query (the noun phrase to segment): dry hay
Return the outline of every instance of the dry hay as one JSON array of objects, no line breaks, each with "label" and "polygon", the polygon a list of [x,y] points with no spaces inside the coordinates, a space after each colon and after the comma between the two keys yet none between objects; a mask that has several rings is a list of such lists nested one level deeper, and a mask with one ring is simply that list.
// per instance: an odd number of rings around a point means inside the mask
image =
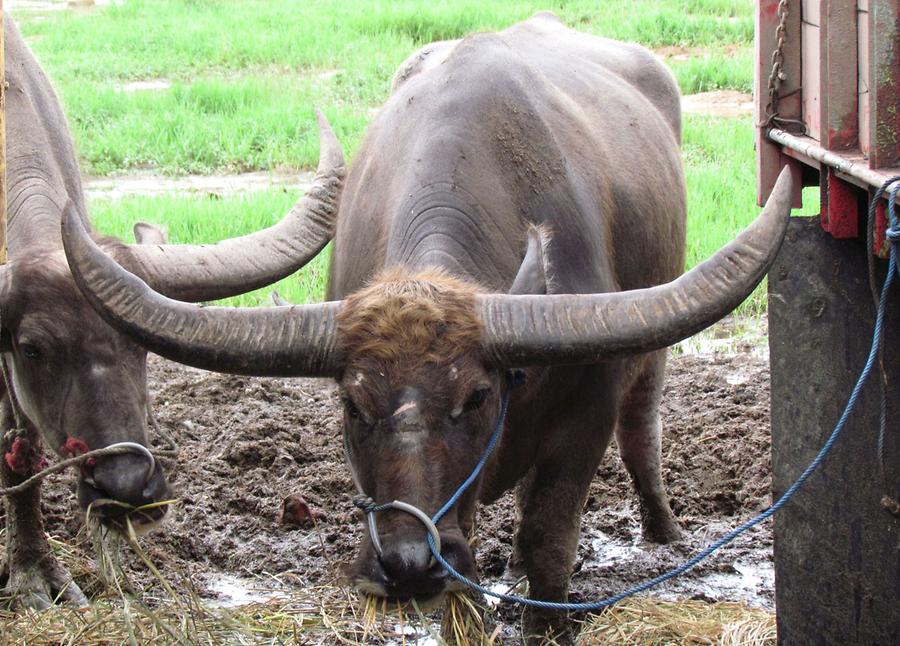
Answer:
[{"label": "dry hay", "polygon": [[[291,575],[259,577],[252,592],[266,594],[268,600],[231,607],[220,607],[201,597],[192,581],[184,575],[176,582],[165,579],[141,547],[134,533],[122,535],[93,529],[90,536],[93,547],[84,544],[72,545],[50,538],[54,554],[71,573],[77,584],[92,598],[91,608],[56,607],[45,611],[21,610],[14,612],[6,610],[0,598],[0,646],[14,645],[45,646],[65,644],[92,646],[127,644],[333,644],[412,643],[429,635],[438,643],[494,644],[496,637],[486,635],[482,617],[484,611],[465,595],[454,594],[447,597],[441,621],[428,618],[415,603],[401,608],[370,596],[359,599],[349,588],[335,585],[305,587]],[[156,590],[141,590],[130,580],[119,559],[121,550],[131,548],[155,576]],[[90,559],[89,550],[97,554],[97,560]]]},{"label": "dry hay", "polygon": [[[0,612],[0,646],[78,644],[93,646],[120,644],[398,644],[415,643],[423,637],[431,637],[436,644],[502,644],[499,626],[491,630],[491,612],[465,594],[448,595],[439,620],[427,615],[414,603],[401,607],[374,596],[360,599],[348,588],[335,585],[305,587],[290,575],[259,577],[255,592],[269,592],[268,600],[227,608],[201,598],[191,580],[183,575],[178,582],[164,580],[133,536],[103,535],[95,531],[92,535],[97,562],[92,562],[84,546],[73,546],[51,538],[55,554],[94,601],[89,609],[59,608],[43,611]],[[625,601],[584,622],[577,644],[654,646],[674,644],[736,646],[766,646],[777,643],[774,614],[738,603],[689,601],[669,602],[646,598]],[[158,582],[157,591],[137,590],[121,566],[117,555],[129,547],[139,555]]]},{"label": "dry hay", "polygon": [[725,602],[712,603],[690,600],[670,602],[647,598],[638,598],[620,603],[586,622],[579,639],[579,644],[595,646],[628,644],[638,646],[687,645],[742,646],[768,646],[776,644],[776,630],[775,615],[768,611],[739,603]]}]

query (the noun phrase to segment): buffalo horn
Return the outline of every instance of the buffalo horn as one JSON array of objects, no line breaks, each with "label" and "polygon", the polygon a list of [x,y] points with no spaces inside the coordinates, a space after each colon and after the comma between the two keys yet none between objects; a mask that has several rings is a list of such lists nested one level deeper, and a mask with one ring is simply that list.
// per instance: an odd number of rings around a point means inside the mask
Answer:
[{"label": "buffalo horn", "polygon": [[345,172],[345,164],[340,145],[323,114],[317,113],[320,135],[320,160],[313,184],[280,222],[262,231],[208,245],[132,245],[130,249],[137,271],[155,290],[172,298],[185,301],[205,301],[229,297],[268,285],[295,272],[309,262],[332,239]]},{"label": "buffalo horn", "polygon": [[170,359],[200,368],[236,374],[271,376],[334,376],[336,372],[335,335],[339,302],[281,307],[251,308],[204,307],[174,300],[155,292],[140,278],[124,269],[100,249],[87,232],[71,201],[63,212],[63,242],[73,276],[86,297],[105,320],[151,351]]},{"label": "buffalo horn", "polygon": [[482,349],[487,363],[499,366],[514,366],[591,363],[635,353],[650,352],[673,344],[700,331],[728,314],[747,297],[761,280],[776,256],[786,231],[791,208],[793,183],[789,170],[784,168],[762,213],[734,240],[703,263],[671,282],[650,288],[611,293],[554,295],[479,295],[479,312],[483,325]]}]

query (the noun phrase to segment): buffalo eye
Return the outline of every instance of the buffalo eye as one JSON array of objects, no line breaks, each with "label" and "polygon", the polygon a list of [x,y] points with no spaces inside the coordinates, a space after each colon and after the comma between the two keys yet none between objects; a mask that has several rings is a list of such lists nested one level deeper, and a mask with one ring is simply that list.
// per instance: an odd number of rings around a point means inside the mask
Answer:
[{"label": "buffalo eye", "polygon": [[352,400],[348,397],[342,398],[344,407],[347,415],[352,420],[359,420],[363,417],[359,409]]},{"label": "buffalo eye", "polygon": [[476,410],[482,406],[487,399],[490,393],[490,387],[479,387],[472,393],[464,405],[463,412],[470,412]]},{"label": "buffalo eye", "polygon": [[35,360],[41,358],[42,354],[41,350],[37,345],[30,343],[22,343],[19,347],[21,354],[27,359],[31,360]]}]

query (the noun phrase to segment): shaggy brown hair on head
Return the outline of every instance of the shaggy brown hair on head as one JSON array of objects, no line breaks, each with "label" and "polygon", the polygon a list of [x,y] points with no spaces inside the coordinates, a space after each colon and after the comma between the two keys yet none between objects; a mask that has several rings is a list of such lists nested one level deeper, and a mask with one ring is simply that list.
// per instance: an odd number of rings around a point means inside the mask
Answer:
[{"label": "shaggy brown hair on head", "polygon": [[426,362],[445,363],[476,346],[481,339],[481,324],[476,314],[475,295],[480,291],[477,286],[457,279],[438,269],[432,269],[414,273],[401,269],[392,269],[379,273],[367,287],[351,295],[345,300],[338,317],[338,345],[349,359],[365,356],[386,360],[414,357]]}]

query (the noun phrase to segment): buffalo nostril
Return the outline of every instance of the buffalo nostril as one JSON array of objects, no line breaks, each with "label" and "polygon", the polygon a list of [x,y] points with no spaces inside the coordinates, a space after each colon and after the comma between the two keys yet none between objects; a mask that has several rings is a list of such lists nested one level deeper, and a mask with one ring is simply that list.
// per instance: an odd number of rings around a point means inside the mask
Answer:
[{"label": "buffalo nostril", "polygon": [[414,541],[408,540],[387,542],[380,560],[385,574],[394,581],[399,583],[420,580],[428,575],[431,564],[431,553],[425,541],[421,540]]},{"label": "buffalo nostril", "polygon": [[91,484],[109,498],[134,505],[140,505],[155,501],[166,492],[166,482],[158,463],[152,474],[148,474],[146,458],[131,453],[99,458],[93,470]]},{"label": "buffalo nostril", "polygon": [[159,501],[168,496],[168,484],[161,468],[157,462],[154,471],[147,480],[146,485],[142,492],[142,495],[145,501]]}]

